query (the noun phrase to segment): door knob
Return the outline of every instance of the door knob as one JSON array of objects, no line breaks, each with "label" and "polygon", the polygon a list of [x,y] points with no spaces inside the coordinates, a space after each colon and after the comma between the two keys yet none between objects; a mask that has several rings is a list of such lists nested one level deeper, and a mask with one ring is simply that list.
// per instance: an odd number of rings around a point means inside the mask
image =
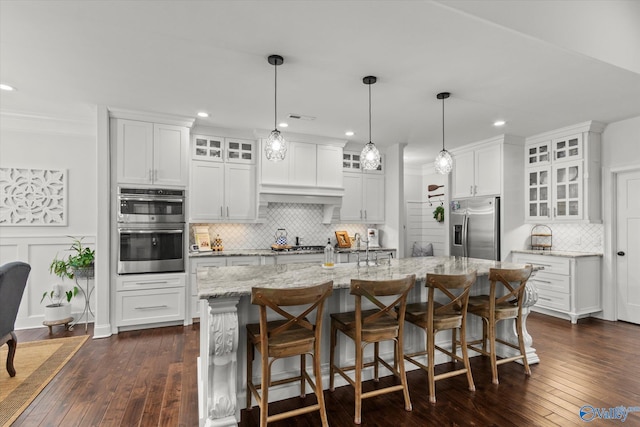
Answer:
[{"label": "door knob", "polygon": [[625,252],[623,251],[619,251],[618,250],[617,255],[622,256],[626,255],[625,254]]}]

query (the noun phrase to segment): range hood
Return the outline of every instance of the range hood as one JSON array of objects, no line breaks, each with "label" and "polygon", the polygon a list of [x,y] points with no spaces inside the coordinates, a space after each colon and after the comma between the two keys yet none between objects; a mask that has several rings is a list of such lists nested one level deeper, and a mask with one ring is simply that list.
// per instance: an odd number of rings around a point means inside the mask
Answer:
[{"label": "range hood", "polygon": [[276,186],[262,185],[260,189],[259,198],[259,217],[264,210],[266,215],[266,209],[269,203],[282,203],[315,204],[323,206],[323,219],[322,223],[328,224],[339,217],[339,211],[342,204],[343,189],[332,188],[283,186]]}]

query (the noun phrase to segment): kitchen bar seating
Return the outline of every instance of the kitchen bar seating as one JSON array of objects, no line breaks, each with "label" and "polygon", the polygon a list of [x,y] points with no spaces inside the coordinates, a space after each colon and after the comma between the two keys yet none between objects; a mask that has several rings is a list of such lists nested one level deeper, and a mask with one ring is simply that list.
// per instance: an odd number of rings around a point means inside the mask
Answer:
[{"label": "kitchen bar seating", "polygon": [[[466,331],[467,309],[470,289],[476,280],[476,271],[459,275],[427,274],[425,285],[428,289],[428,301],[408,304],[406,310],[405,320],[424,330],[426,334],[426,350],[409,354],[405,354],[404,358],[427,372],[429,384],[429,399],[431,403],[436,403],[435,386],[435,381],[466,373],[469,391],[475,391],[466,345]],[[462,362],[464,367],[435,375],[435,349],[452,358],[452,362]],[[435,335],[442,330],[451,330],[452,336],[452,350],[449,351],[435,344]],[[456,355],[456,332],[459,327],[460,331],[461,351],[462,356]],[[418,362],[415,357],[427,355],[427,365]]]},{"label": "kitchen bar seating", "polygon": [[[360,425],[362,399],[402,390],[404,396],[405,410],[412,411],[404,365],[403,350],[404,321],[407,295],[415,284],[415,275],[410,275],[404,278],[392,280],[362,280],[352,279],[350,283],[350,294],[355,296],[355,311],[331,314],[330,371],[330,390],[334,391],[334,377],[337,371],[355,390],[355,407],[354,422]],[[377,383],[379,377],[379,364],[383,365],[399,378],[401,384],[362,393],[362,370],[366,367],[374,367],[374,379]],[[335,366],[335,351],[338,330],[353,340],[355,345],[355,365],[343,367]],[[394,367],[379,357],[379,342],[394,340]],[[374,343],[374,361],[364,363],[363,356],[364,349],[369,343]],[[363,297],[377,307],[363,311]],[[379,297],[390,297],[395,300],[389,304],[382,303]],[[355,370],[355,379],[351,379],[345,372]]]},{"label": "kitchen bar seating", "polygon": [[[468,312],[481,317],[483,321],[483,336],[481,340],[472,341],[468,343],[468,348],[484,355],[490,356],[492,369],[492,383],[499,384],[497,366],[509,362],[522,359],[526,376],[531,374],[524,343],[522,314],[526,283],[532,272],[532,265],[526,265],[523,269],[501,269],[491,268],[489,273],[490,289],[490,295],[471,296],[469,299]],[[518,345],[506,341],[496,337],[496,327],[498,322],[507,319],[515,319]],[[497,360],[496,349],[496,341],[519,351],[518,355]],[[489,343],[489,351],[486,350],[487,339]],[[477,347],[481,342],[482,348]]]},{"label": "kitchen bar seating", "polygon": [[[247,325],[247,409],[251,409],[252,395],[256,398],[260,411],[260,426],[265,427],[267,423],[319,410],[323,427],[328,426],[321,377],[321,333],[324,302],[333,293],[333,282],[331,281],[316,286],[281,289],[253,287],[251,295],[252,304],[259,305],[260,323]],[[304,398],[307,381],[316,394],[317,403],[290,411],[268,416],[268,392],[269,386],[300,381],[300,396]],[[300,355],[300,376],[271,381],[271,366],[275,360]],[[256,347],[261,353],[261,383],[256,385],[253,382],[252,366]],[[306,371],[306,353],[313,357],[314,382]],[[284,319],[267,321],[267,307]],[[303,310],[301,314],[293,315],[281,307],[294,307]],[[311,323],[306,317],[315,310],[315,322]]]}]

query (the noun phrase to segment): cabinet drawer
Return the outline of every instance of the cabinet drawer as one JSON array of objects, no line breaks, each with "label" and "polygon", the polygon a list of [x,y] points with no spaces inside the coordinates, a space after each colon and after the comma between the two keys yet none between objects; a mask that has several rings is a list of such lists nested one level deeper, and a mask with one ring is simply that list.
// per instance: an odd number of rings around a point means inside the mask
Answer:
[{"label": "cabinet drawer", "polygon": [[184,274],[163,274],[161,275],[134,275],[118,276],[116,280],[116,287],[117,291],[127,291],[166,288],[175,288],[179,287],[184,288],[186,279]]},{"label": "cabinet drawer", "polygon": [[118,326],[131,326],[171,321],[179,321],[184,320],[185,302],[185,288],[171,288],[169,289],[141,290],[142,291],[125,291],[117,292],[116,317]]},{"label": "cabinet drawer", "polygon": [[197,269],[201,267],[219,267],[226,266],[226,257],[219,256],[215,257],[207,257],[203,259],[190,259],[190,273],[196,273]]},{"label": "cabinet drawer", "polygon": [[570,275],[570,261],[568,258],[546,255],[524,254],[514,254],[514,263],[520,263],[531,264],[535,266],[540,266],[544,268],[544,272],[566,275]]},{"label": "cabinet drawer", "polygon": [[529,282],[535,285],[536,289],[541,290],[548,290],[563,293],[570,293],[570,276],[554,274],[548,273],[544,271],[538,271],[530,278]]},{"label": "cabinet drawer", "polygon": [[570,311],[570,295],[563,293],[546,290],[538,290],[538,300],[536,306],[544,307],[564,311]]}]

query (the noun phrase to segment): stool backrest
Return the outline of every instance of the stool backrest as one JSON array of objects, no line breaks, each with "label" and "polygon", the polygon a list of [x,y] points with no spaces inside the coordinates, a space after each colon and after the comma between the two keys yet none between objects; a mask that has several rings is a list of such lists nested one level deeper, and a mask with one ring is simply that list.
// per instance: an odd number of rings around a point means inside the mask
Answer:
[{"label": "stool backrest", "polygon": [[[525,287],[532,271],[532,265],[528,265],[519,269],[499,269],[491,268],[489,273],[490,287],[490,295],[489,302],[492,309],[497,305],[504,303],[517,304],[521,309],[524,296]],[[505,294],[499,297],[495,296],[498,294],[499,288],[504,288]]]},{"label": "stool backrest", "polygon": [[[293,326],[300,326],[312,331],[320,330],[316,326],[322,324],[323,308],[325,300],[332,294],[333,288],[333,280],[319,285],[307,287],[300,287],[284,289],[264,288],[253,287],[251,303],[260,306],[260,321],[261,331],[265,331],[267,327],[267,307],[274,311],[287,321],[269,331],[268,334],[260,333],[266,338],[273,337],[289,329]],[[301,314],[294,315],[281,308],[289,306],[307,306]],[[306,318],[313,310],[316,310],[316,319],[314,324],[310,323]]]},{"label": "stool backrest", "polygon": [[[465,313],[467,309],[470,290],[472,285],[476,282],[477,272],[474,271],[470,273],[459,275],[427,274],[425,286],[428,288],[429,319],[433,319],[434,315],[446,313],[460,312]],[[446,301],[441,303],[435,309],[436,291],[438,291],[438,296],[443,295],[446,297]],[[457,295],[450,290],[463,289]]]},{"label": "stool backrest", "polygon": [[[364,325],[367,323],[373,322],[387,315],[403,324],[406,307],[406,301],[408,293],[415,285],[415,275],[410,275],[405,278],[399,279],[375,281],[352,279],[350,287],[350,293],[355,296],[356,310],[356,325]],[[362,296],[371,302],[379,309],[374,313],[362,318]],[[385,304],[377,297],[396,296],[397,298],[389,304]],[[397,305],[399,310],[394,310]]]}]

